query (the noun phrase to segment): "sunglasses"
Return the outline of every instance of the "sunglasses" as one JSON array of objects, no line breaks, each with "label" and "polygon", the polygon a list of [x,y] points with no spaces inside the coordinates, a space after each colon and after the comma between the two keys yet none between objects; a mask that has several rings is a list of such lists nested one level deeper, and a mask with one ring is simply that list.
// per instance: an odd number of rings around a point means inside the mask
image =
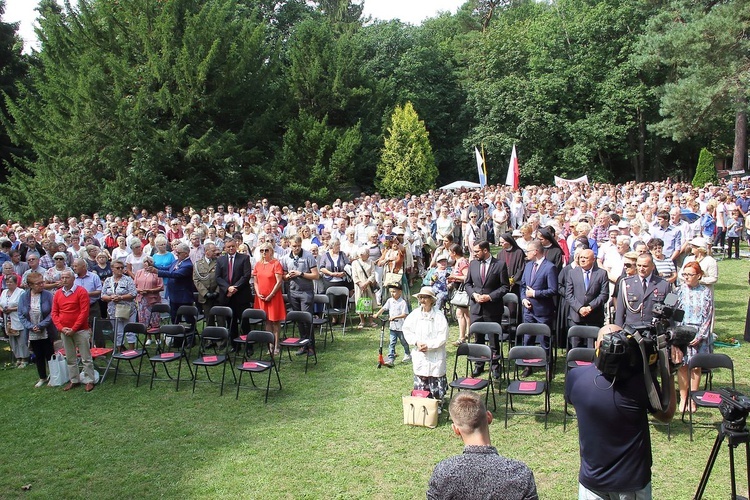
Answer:
[{"label": "sunglasses", "polygon": [[627,263],[626,264],[625,262],[624,267],[629,269],[630,268],[636,267],[635,266],[635,264]]},{"label": "sunglasses", "polygon": [[270,249],[261,249],[260,251],[261,253],[265,253],[270,252]]},{"label": "sunglasses", "polygon": [[66,259],[62,258],[54,258],[55,261],[60,260],[62,261]]}]

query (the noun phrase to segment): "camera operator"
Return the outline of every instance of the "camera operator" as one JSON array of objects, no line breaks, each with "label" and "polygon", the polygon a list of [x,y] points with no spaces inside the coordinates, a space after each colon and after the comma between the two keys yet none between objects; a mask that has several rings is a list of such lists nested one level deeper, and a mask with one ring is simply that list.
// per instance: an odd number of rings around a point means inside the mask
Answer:
[{"label": "camera operator", "polygon": [[649,254],[641,254],[636,261],[637,275],[621,279],[617,292],[617,301],[615,317],[615,324],[621,327],[625,325],[639,326],[651,324],[654,316],[652,310],[655,303],[663,302],[670,289],[670,284],[654,273],[655,267],[653,257]]},{"label": "camera operator", "polygon": [[[662,422],[671,422],[675,412],[675,395],[674,380],[672,376],[665,385],[670,394],[670,404],[665,411],[655,411],[649,403],[640,353],[630,359],[636,360],[627,374],[614,376],[606,375],[594,364],[573,369],[566,376],[565,397],[575,408],[578,420],[581,463],[579,473],[579,500],[622,499],[646,500],[651,499],[651,469],[652,461],[648,414],[653,414],[656,419]],[[600,330],[597,344],[598,348],[621,328],[614,325],[607,325]]]}]

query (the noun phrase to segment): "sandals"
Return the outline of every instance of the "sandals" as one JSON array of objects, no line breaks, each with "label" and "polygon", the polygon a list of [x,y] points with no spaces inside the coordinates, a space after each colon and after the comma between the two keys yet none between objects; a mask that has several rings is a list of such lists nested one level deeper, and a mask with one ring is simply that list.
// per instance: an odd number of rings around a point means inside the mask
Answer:
[{"label": "sandals", "polygon": [[457,347],[466,342],[465,340],[458,340],[453,342],[453,345]]}]

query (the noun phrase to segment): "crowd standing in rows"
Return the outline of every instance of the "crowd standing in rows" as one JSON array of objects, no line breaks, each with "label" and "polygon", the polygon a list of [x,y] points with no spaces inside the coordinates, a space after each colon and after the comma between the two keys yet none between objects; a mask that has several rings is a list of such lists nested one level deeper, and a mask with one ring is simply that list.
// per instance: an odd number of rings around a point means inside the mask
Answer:
[{"label": "crowd standing in rows", "polygon": [[[450,192],[437,191],[390,200],[375,194],[322,206],[309,202],[295,208],[270,205],[266,198],[239,208],[231,205],[174,211],[170,206],[154,214],[134,206],[128,216],[95,213],[62,219],[56,216],[27,226],[10,221],[0,226],[0,262],[2,266],[0,305],[19,369],[27,366],[30,340],[38,343],[43,336],[58,338],[53,324],[39,316],[40,291],[63,292],[70,274],[73,288],[82,287],[89,297],[89,321],[105,317],[144,322],[155,335],[160,318],[150,310],[156,303],[169,302],[173,316],[180,305],[197,303],[208,309],[213,305],[229,305],[236,320],[229,328],[233,337],[238,335],[237,321],[245,307],[264,309],[275,337],[288,308],[316,313],[313,295],[335,285],[349,288],[362,327],[372,326],[373,312],[388,302],[393,287],[409,298],[412,285],[429,287],[438,312],[457,288],[468,292],[469,304],[454,307],[460,330],[455,343],[467,342],[470,323],[501,320],[504,294],[515,293],[523,322],[547,323],[559,336],[570,324],[602,324],[614,308],[614,322],[646,321],[651,300],[675,288],[683,302],[698,310],[698,300],[712,300],[711,288],[718,278],[715,253],[739,259],[741,242],[747,238],[746,216],[750,206],[750,186],[734,179],[699,189],[669,180],[657,183],[533,186],[514,191],[504,185]],[[689,319],[703,326],[714,320],[712,305]],[[702,326],[695,348],[699,352],[712,339]],[[36,322],[18,310],[32,297]],[[652,271],[637,292],[633,279]],[[400,335],[391,338],[391,363]],[[501,247],[496,257],[491,254],[490,243]],[[314,354],[312,343],[298,354]],[[123,348],[131,347],[135,339],[125,338]],[[43,335],[33,330],[44,324]],[[40,383],[47,375],[39,368]],[[547,350],[547,339],[538,339]]]}]

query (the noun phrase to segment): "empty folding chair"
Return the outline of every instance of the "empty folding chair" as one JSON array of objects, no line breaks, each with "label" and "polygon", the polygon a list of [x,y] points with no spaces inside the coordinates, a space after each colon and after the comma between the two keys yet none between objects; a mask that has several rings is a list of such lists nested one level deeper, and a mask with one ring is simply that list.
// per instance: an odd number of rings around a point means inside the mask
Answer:
[{"label": "empty folding chair", "polygon": [[[267,371],[267,382],[265,390],[265,403],[267,403],[270,387],[271,373],[275,372],[277,378],[279,391],[282,387],[278,367],[273,351],[275,339],[273,333],[266,331],[252,331],[247,334],[248,342],[252,342],[259,347],[259,356],[255,359],[249,359],[236,366],[240,374],[237,386],[236,400],[239,398],[239,392],[242,385],[242,379],[243,373],[247,372],[250,376],[253,388],[258,388],[253,378],[253,373],[258,374]],[[264,350],[268,354],[269,360],[264,360]]]},{"label": "empty folding chair", "polygon": [[[566,364],[564,372],[564,379],[566,380],[569,371],[577,367],[590,365],[594,361],[595,351],[593,348],[573,348],[568,351],[566,357]],[[564,398],[564,422],[563,431],[566,432],[566,424],[569,419],[576,419],[575,415],[568,414],[568,404],[567,399]]]},{"label": "empty folding chair", "polygon": [[503,303],[508,309],[508,321],[507,328],[505,328],[509,341],[510,346],[516,345],[516,329],[520,322],[519,319],[519,299],[517,294],[508,292],[503,297]]},{"label": "empty folding chair", "polygon": [[[469,332],[469,337],[475,339],[475,343],[479,343],[480,338],[484,338],[484,343],[490,346],[491,350],[491,359],[487,360],[491,364],[490,369],[495,366],[501,372],[493,375],[497,382],[501,384],[503,377],[502,371],[504,370],[503,339],[504,337],[503,328],[500,324],[493,322],[475,322],[470,325]],[[473,363],[483,362],[486,360],[469,358]]]},{"label": "empty folding chair", "polygon": [[[304,311],[292,311],[287,313],[287,324],[284,330],[284,339],[279,342],[279,347],[287,349],[290,361],[292,360],[291,349],[298,349],[300,354],[306,351],[305,374],[307,371],[310,357],[313,356],[317,365],[317,356],[315,348],[314,335],[314,330],[312,327],[312,314]],[[291,336],[287,336],[288,325],[292,325]],[[309,333],[306,339],[302,336],[305,327]],[[299,337],[294,336],[296,331]]]},{"label": "empty folding chair", "polygon": [[[164,340],[163,344],[157,345],[157,353],[149,358],[152,368],[150,387],[152,389],[154,380],[165,380],[172,381],[176,380],[176,391],[178,391],[183,361],[187,360],[188,352],[186,348],[188,340],[185,328],[182,324],[164,325],[160,328],[160,333]],[[163,379],[156,379],[157,365],[163,365],[167,378]],[[178,365],[177,375],[176,379],[170,374],[168,365],[176,361]],[[190,379],[194,376],[190,363],[186,361],[186,365],[190,373]]]},{"label": "empty folding chair", "polygon": [[[486,406],[488,403],[489,394],[492,393],[493,399],[493,409],[496,410],[496,402],[495,395],[492,385],[493,377],[492,370],[486,370],[487,378],[476,378],[471,376],[474,360],[481,360],[488,363],[492,356],[492,351],[490,346],[482,344],[463,343],[458,346],[456,354],[452,380],[449,384],[451,388],[450,397],[451,399],[454,389],[479,391],[486,390],[485,401]],[[459,376],[458,371],[459,360],[463,358],[462,366],[463,376]]]},{"label": "empty folding chair", "polygon": [[[527,334],[531,337],[536,337],[536,342],[541,342],[541,337],[546,337],[549,348],[549,352],[545,359],[546,359],[545,366],[550,364],[549,376],[551,377],[554,370],[554,349],[550,327],[546,324],[534,323],[522,323],[518,325],[516,332],[518,337],[522,340]],[[529,368],[536,368],[542,366],[528,365],[524,365]]]},{"label": "empty folding chair", "polygon": [[193,378],[193,392],[194,394],[200,368],[204,368],[209,383],[215,383],[211,378],[209,368],[222,366],[222,375],[220,385],[220,396],[223,395],[223,391],[225,380],[226,368],[228,364],[235,382],[237,382],[233,366],[229,361],[229,331],[226,327],[216,326],[206,326],[202,332],[198,356],[192,363],[196,368]]},{"label": "empty folding chair", "polygon": [[247,341],[247,335],[250,331],[257,330],[264,330],[267,317],[265,311],[259,309],[247,308],[242,313],[240,320],[239,328],[240,334],[237,338],[233,339],[236,347],[235,362],[242,352],[243,359],[248,357],[252,348],[252,342]]},{"label": "empty folding chair", "polygon": [[[184,339],[188,344],[187,349],[191,349],[196,343],[198,334],[197,325],[198,310],[196,306],[183,305],[178,307],[177,311],[175,313],[175,322],[184,326]],[[178,337],[173,340],[178,342]]]},{"label": "empty folding chair", "polygon": [[318,333],[323,335],[324,341],[324,349],[327,345],[328,334],[330,333],[332,344],[334,340],[333,330],[331,322],[331,318],[328,312],[330,301],[329,296],[324,294],[314,294],[314,304],[322,306],[318,316],[313,318],[313,328],[318,328]]},{"label": "empty folding chair", "polygon": [[[735,376],[733,362],[731,358],[725,354],[713,353],[699,353],[690,358],[688,365],[688,374],[691,374],[693,369],[711,370],[712,380],[717,369],[726,369],[730,371],[731,377],[731,388],[735,390]],[[690,384],[688,382],[688,391],[687,402],[696,404],[696,410],[700,408],[707,408],[718,409],[721,399],[719,392],[712,390],[713,379],[711,385],[707,390],[692,391]],[[716,424],[701,424],[693,422],[693,412],[689,411],[689,405],[686,405],[685,409],[682,413],[681,420],[685,422],[685,413],[689,413],[689,420],[690,440],[693,441],[693,427],[715,427]]]},{"label": "empty folding chair", "polygon": [[341,286],[332,286],[325,291],[329,299],[328,314],[332,319],[340,318],[342,325],[342,334],[345,334],[345,329],[349,311],[349,289]]},{"label": "empty folding chair", "polygon": [[[505,428],[507,428],[509,414],[522,414],[540,416],[544,415],[545,430],[547,426],[548,415],[550,411],[549,376],[549,367],[545,350],[539,346],[514,346],[508,354],[509,372],[513,370],[514,376],[506,390],[505,421]],[[544,395],[544,413],[516,411],[513,406],[513,396],[539,396]],[[544,380],[519,380],[518,367],[529,366],[541,366],[545,367]]]},{"label": "empty folding chair", "polygon": [[[114,378],[113,383],[116,383],[118,375],[120,371],[120,363],[124,361],[128,364],[132,372],[132,375],[136,376],[136,387],[138,387],[142,368],[143,359],[149,356],[145,345],[147,330],[145,325],[141,323],[126,323],[123,329],[124,334],[123,339],[129,333],[136,335],[136,344],[135,349],[131,349],[125,350],[115,349],[111,357],[100,383],[103,383],[107,376],[113,363],[115,363],[114,370]],[[133,363],[138,359],[138,366],[137,371]]]}]

